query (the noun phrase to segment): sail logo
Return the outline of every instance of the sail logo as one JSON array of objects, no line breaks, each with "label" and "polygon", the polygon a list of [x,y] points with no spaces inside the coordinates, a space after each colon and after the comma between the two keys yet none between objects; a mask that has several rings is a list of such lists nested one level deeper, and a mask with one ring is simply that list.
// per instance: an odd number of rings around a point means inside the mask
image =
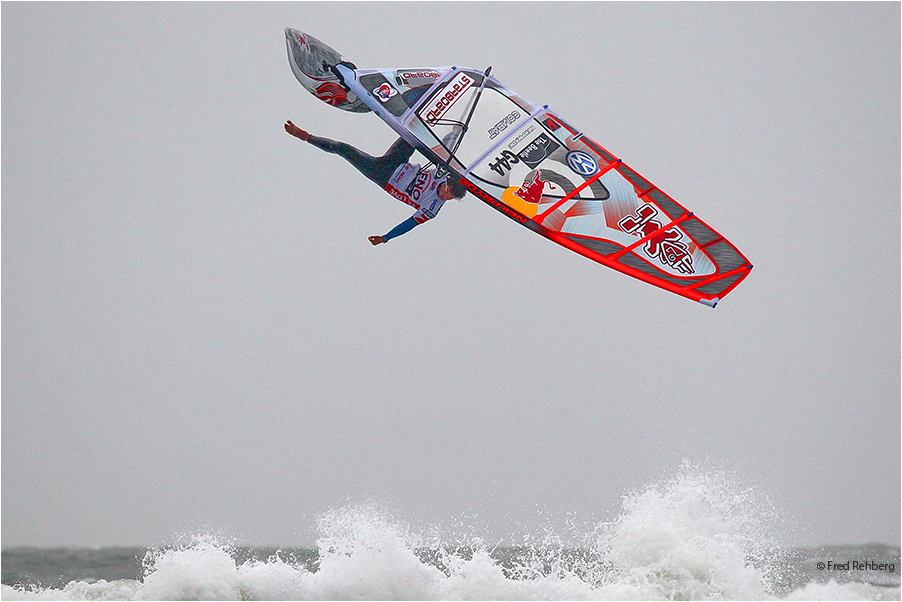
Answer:
[{"label": "sail logo", "polygon": [[685,274],[691,274],[695,272],[687,245],[682,241],[683,237],[681,232],[673,228],[664,230],[660,221],[654,219],[658,214],[654,206],[646,203],[637,210],[636,214],[625,217],[618,222],[619,227],[625,232],[637,235],[646,242],[642,250],[650,257]]},{"label": "sail logo", "polygon": [[387,83],[383,83],[383,84],[374,90],[373,89],[373,94],[376,96],[384,103],[397,94],[397,91],[391,86]]},{"label": "sail logo", "polygon": [[498,135],[519,119],[521,115],[518,111],[514,110],[510,114],[506,116],[488,130],[490,140],[494,140]]},{"label": "sail logo", "polygon": [[412,79],[438,79],[441,75],[436,71],[424,71],[412,72],[406,71],[398,74],[405,85]]},{"label": "sail logo", "polygon": [[588,177],[593,175],[599,171],[599,167],[597,161],[589,154],[583,151],[569,151],[566,156],[567,165],[576,173],[584,177]]},{"label": "sail logo", "polygon": [[541,179],[541,170],[536,170],[531,180],[526,180],[514,194],[521,199],[528,203],[537,204],[541,202],[542,196],[546,181]]},{"label": "sail logo", "polygon": [[531,142],[522,149],[517,155],[520,160],[533,170],[552,154],[560,145],[543,132]]},{"label": "sail logo", "polygon": [[512,150],[525,139],[535,131],[535,126],[529,125],[508,144],[508,149]]},{"label": "sail logo", "polygon": [[465,91],[475,83],[474,80],[461,71],[443,90],[433,98],[429,105],[425,107],[421,112],[426,122],[430,125],[435,125],[461,97]]}]

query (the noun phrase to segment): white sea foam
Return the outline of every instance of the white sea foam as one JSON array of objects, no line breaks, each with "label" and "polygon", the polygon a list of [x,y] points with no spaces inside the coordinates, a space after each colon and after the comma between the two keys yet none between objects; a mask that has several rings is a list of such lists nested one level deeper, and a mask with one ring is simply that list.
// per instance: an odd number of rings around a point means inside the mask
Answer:
[{"label": "white sea foam", "polygon": [[47,600],[283,600],[291,599],[344,600],[463,600],[468,599],[507,600],[673,600],[723,599],[762,600],[781,596],[795,600],[842,599],[900,599],[899,587],[876,587],[862,583],[809,583],[790,592],[778,590],[784,560],[767,532],[775,519],[765,496],[741,487],[725,473],[684,466],[677,476],[626,497],[620,517],[586,534],[587,544],[578,550],[543,544],[527,546],[502,562],[478,541],[448,546],[437,537],[419,534],[375,504],[356,504],[326,512],[318,518],[318,567],[314,571],[280,553],[264,560],[237,561],[234,548],[211,537],[197,537],[187,545],[147,552],[142,579],[89,583],[75,580],[62,589],[21,590],[3,586],[2,599]]},{"label": "white sea foam", "polygon": [[750,489],[741,489],[722,472],[697,470],[685,465],[676,479],[649,488],[625,500],[623,514],[606,532],[600,544],[605,547],[605,558],[614,564],[616,578],[604,588],[616,598],[643,599],[763,599],[769,596],[774,571],[779,565],[775,563],[777,547],[769,538],[768,527],[773,511],[766,498]]}]

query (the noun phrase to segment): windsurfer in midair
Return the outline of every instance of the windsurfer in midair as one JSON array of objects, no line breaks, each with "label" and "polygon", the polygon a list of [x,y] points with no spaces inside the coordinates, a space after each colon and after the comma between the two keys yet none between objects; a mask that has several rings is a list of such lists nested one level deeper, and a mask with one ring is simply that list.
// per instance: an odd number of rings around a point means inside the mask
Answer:
[{"label": "windsurfer in midair", "polygon": [[369,241],[376,246],[407,232],[435,216],[446,201],[464,196],[467,190],[455,180],[435,178],[435,169],[421,170],[419,165],[408,163],[415,149],[400,137],[381,157],[373,157],[346,143],[311,135],[288,120],[284,127],[288,133],[325,151],[342,156],[366,177],[397,199],[416,208],[416,213],[384,235],[369,236]]}]

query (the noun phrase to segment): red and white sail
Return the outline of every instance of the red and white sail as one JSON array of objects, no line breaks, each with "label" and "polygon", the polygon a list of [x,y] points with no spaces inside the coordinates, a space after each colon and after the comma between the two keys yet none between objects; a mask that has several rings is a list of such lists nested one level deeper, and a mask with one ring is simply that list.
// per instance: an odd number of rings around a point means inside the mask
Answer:
[{"label": "red and white sail", "polygon": [[613,269],[712,307],[748,275],[753,266],[733,244],[610,152],[546,107],[530,103],[481,70],[450,67],[407,69],[355,70],[339,65],[345,84],[377,115],[434,163],[445,166],[478,198],[536,233]]}]

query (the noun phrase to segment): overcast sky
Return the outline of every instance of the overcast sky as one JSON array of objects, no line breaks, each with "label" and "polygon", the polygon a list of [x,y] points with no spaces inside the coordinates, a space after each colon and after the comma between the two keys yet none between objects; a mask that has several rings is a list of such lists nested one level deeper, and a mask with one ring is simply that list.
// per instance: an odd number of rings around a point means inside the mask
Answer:
[{"label": "overcast sky", "polygon": [[[248,544],[309,545],[316,514],[373,497],[414,523],[462,521],[479,534],[513,537],[548,519],[613,520],[623,496],[676,471],[683,460],[723,469],[768,494],[781,513],[786,544],[900,542],[900,3],[546,3],[163,4],[2,3],[2,546],[160,545],[183,531],[217,530]],[[289,70],[283,30],[287,25],[313,34],[362,67],[493,66],[493,75],[535,104],[547,104],[730,239],[756,265],[750,276],[714,310],[602,267],[528,231],[474,198],[447,204],[437,219],[386,245],[372,248],[366,236],[385,233],[412,213],[339,160],[285,134],[284,120],[380,154],[395,137],[375,116],[341,112],[306,94]]]}]

